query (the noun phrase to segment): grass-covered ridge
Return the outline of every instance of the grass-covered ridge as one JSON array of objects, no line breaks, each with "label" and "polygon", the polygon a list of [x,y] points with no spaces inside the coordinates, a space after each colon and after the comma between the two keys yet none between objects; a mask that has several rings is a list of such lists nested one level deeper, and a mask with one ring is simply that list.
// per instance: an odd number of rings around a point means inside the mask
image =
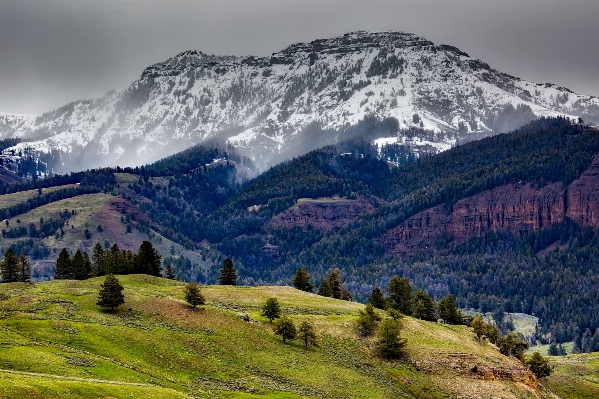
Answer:
[{"label": "grass-covered ridge", "polygon": [[[0,397],[150,397],[165,398],[188,397],[290,398],[307,397],[403,398],[426,397],[478,397],[527,398],[548,397],[544,391],[536,389],[534,378],[517,360],[505,357],[492,347],[477,343],[471,328],[436,324],[405,317],[402,336],[407,339],[408,359],[389,363],[374,356],[374,339],[357,338],[355,323],[361,304],[321,297],[286,287],[237,287],[207,286],[202,288],[208,304],[194,311],[183,301],[183,283],[141,275],[119,276],[125,288],[126,303],[114,314],[103,312],[95,305],[102,277],[78,282],[68,280],[29,284],[14,283],[2,285],[0,307]],[[307,319],[314,323],[319,336],[320,347],[307,350],[297,341],[285,345],[273,332],[267,320],[259,315],[261,305],[270,297],[277,297],[284,312],[297,323]],[[258,322],[248,324],[237,317],[238,312],[246,312]]]}]

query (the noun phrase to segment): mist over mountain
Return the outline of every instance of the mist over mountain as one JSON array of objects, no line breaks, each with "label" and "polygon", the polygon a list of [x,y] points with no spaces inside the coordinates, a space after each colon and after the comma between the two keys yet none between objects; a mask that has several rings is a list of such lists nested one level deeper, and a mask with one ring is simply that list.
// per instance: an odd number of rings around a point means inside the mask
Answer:
[{"label": "mist over mountain", "polygon": [[145,69],[139,78],[125,90],[108,92],[102,97],[77,101],[38,116],[0,114],[0,138],[20,138],[24,141],[2,150],[2,162],[8,169],[28,174],[71,171],[104,166],[135,166],[151,162],[210,139],[225,143],[263,170],[280,161],[346,138],[357,123],[366,119],[395,121],[366,139],[377,140],[377,144],[404,144],[415,150],[442,151],[456,144],[514,129],[538,117],[564,115],[574,118],[581,117],[587,122],[599,124],[599,99],[581,95],[551,84],[532,83],[497,71],[450,45],[438,45],[410,33],[396,32],[373,33],[360,31],[333,38],[295,44],[269,57],[207,55],[199,51],[187,51]]}]

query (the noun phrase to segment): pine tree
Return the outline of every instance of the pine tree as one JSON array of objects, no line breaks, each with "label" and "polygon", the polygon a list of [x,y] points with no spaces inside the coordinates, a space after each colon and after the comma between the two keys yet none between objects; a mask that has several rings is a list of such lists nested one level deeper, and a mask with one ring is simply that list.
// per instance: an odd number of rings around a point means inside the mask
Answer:
[{"label": "pine tree", "polygon": [[29,260],[24,254],[22,251],[18,259],[19,267],[18,281],[23,282],[31,282],[31,266]]},{"label": "pine tree", "polygon": [[480,315],[476,315],[473,319],[471,323],[471,324],[479,342],[486,332],[485,323],[483,319]]},{"label": "pine tree", "polygon": [[413,312],[413,316],[420,319],[428,321],[436,321],[436,307],[434,302],[427,292],[420,290],[414,294],[413,300],[414,308]]},{"label": "pine tree", "polygon": [[539,353],[535,352],[531,357],[526,360],[526,363],[531,371],[537,378],[541,378],[549,376],[553,370],[552,366],[549,365],[549,361],[545,358]]},{"label": "pine tree", "polygon": [[219,280],[218,279],[220,285],[237,285],[237,274],[234,267],[232,260],[228,258],[226,258],[221,269],[220,273]]},{"label": "pine tree", "polygon": [[332,291],[328,279],[324,279],[321,283],[318,290],[318,295],[326,297],[331,297],[332,295]]},{"label": "pine tree", "polygon": [[120,249],[116,243],[111,246],[110,250],[106,252],[105,256],[107,261],[108,269],[107,268],[108,273],[119,274],[124,274],[119,268],[119,261]]},{"label": "pine tree", "polygon": [[147,274],[159,277],[161,276],[161,265],[162,257],[154,247],[150,241],[143,241],[139,249],[136,259],[135,272],[138,273]]},{"label": "pine tree", "polygon": [[451,294],[442,298],[441,298],[438,304],[440,318],[444,320],[445,323],[452,324],[460,324],[462,321],[462,317],[459,311],[456,306],[455,298]]},{"label": "pine tree", "polygon": [[83,280],[87,278],[85,268],[85,260],[81,251],[78,249],[73,257],[71,261],[71,267],[73,271],[75,279],[79,280]]},{"label": "pine tree", "polygon": [[375,287],[373,290],[369,299],[369,303],[371,303],[374,307],[378,309],[385,310],[387,307],[387,302],[384,297],[380,289],[381,288]]},{"label": "pine tree", "polygon": [[328,276],[329,285],[331,289],[332,297],[338,299],[342,299],[342,286],[343,284],[341,278],[341,273],[339,269],[334,269]]},{"label": "pine tree", "polygon": [[4,259],[1,264],[2,280],[3,283],[7,283],[14,282],[18,281],[19,271],[19,263],[18,259],[10,247],[6,250]]},{"label": "pine tree", "polygon": [[123,287],[118,280],[113,274],[109,274],[106,278],[103,284],[101,284],[101,288],[99,292],[97,305],[112,311],[119,306],[124,303]]},{"label": "pine tree", "polygon": [[362,336],[369,336],[373,334],[376,329],[381,318],[374,310],[372,304],[368,303],[364,310],[359,310],[359,316],[357,321],[358,333]]},{"label": "pine tree", "polygon": [[285,316],[282,316],[275,324],[274,332],[278,335],[281,335],[284,343],[288,340],[292,340],[296,338],[297,332],[296,328],[292,320]]},{"label": "pine tree", "polygon": [[135,255],[132,251],[128,250],[123,250],[118,254],[117,261],[117,267],[118,273],[124,275],[132,273],[134,268],[135,260]]},{"label": "pine tree", "polygon": [[205,298],[201,292],[200,287],[196,282],[191,282],[186,285],[184,290],[186,302],[193,306],[194,310],[197,305],[203,305],[205,302]]},{"label": "pine tree", "polygon": [[166,266],[165,273],[165,277],[168,279],[174,280],[176,279],[175,270],[170,262],[168,262]]},{"label": "pine tree", "polygon": [[406,315],[412,315],[412,290],[408,278],[401,278],[398,276],[393,276],[391,279],[387,289],[388,295],[387,299],[390,306]]},{"label": "pine tree", "polygon": [[92,260],[92,276],[101,276],[106,274],[104,266],[104,251],[101,244],[97,241],[93,249]]},{"label": "pine tree", "polygon": [[548,355],[551,356],[557,356],[559,355],[558,350],[558,348],[555,342],[552,342],[548,350]]},{"label": "pine tree", "polygon": [[309,321],[303,321],[300,325],[297,332],[297,336],[304,344],[306,350],[308,349],[309,345],[318,346],[316,333],[315,328],[313,323]]},{"label": "pine tree", "polygon": [[72,268],[72,263],[71,258],[66,248],[63,248],[59,254],[56,264],[55,279],[70,279],[74,278],[74,274]]},{"label": "pine tree", "polygon": [[406,344],[406,341],[400,338],[401,325],[398,321],[390,319],[385,319],[381,326],[377,346],[377,350],[380,356],[387,359],[397,359],[403,357],[403,350]]},{"label": "pine tree", "polygon": [[276,298],[269,298],[266,302],[262,309],[261,316],[265,317],[269,319],[272,325],[273,320],[280,317],[281,313],[280,306]]},{"label": "pine tree", "polygon": [[314,286],[310,281],[311,275],[303,268],[298,268],[293,280],[293,286],[297,289],[308,292],[313,292]]},{"label": "pine tree", "polygon": [[85,278],[83,279],[87,279],[92,277],[92,267],[91,262],[89,256],[87,252],[85,252],[83,253],[84,259],[84,274]]}]

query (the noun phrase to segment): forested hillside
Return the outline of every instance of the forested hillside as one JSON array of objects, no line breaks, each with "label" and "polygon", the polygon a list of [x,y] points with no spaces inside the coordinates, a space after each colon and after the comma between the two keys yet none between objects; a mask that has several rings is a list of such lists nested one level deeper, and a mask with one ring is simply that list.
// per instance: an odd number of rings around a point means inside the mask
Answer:
[{"label": "forested hillside", "polygon": [[[538,340],[563,342],[593,335],[597,331],[599,307],[595,297],[598,278],[595,252],[599,251],[598,163],[593,161],[599,148],[599,133],[586,125],[563,118],[542,118],[514,132],[472,142],[435,155],[415,151],[408,145],[377,145],[354,138],[349,128],[346,141],[285,161],[253,179],[254,165],[231,149],[198,146],[145,167],[94,171],[2,187],[4,193],[49,187],[54,184],[80,184],[76,187],[32,195],[1,209],[7,217],[19,218],[19,213],[70,196],[100,192],[121,197],[122,205],[112,207],[120,213],[120,222],[112,226],[111,240],[138,234],[123,249],[149,236],[162,250],[163,258],[175,264],[178,277],[212,283],[216,281],[216,265],[226,257],[233,258],[243,284],[287,284],[299,266],[311,273],[317,284],[335,268],[340,269],[345,286],[356,300],[364,301],[375,286],[385,287],[394,273],[409,278],[414,286],[426,290],[437,299],[451,292],[461,307],[484,311],[524,312],[539,317]],[[17,236],[28,238],[45,260],[53,256],[44,247],[61,243],[41,240],[43,228],[52,229],[68,220],[57,215],[32,228],[11,224],[2,232],[9,245],[16,245]],[[391,121],[364,121],[359,127],[384,131]],[[82,243],[91,247],[94,239],[108,233],[93,232],[94,237]],[[75,235],[63,243],[76,242]]]}]

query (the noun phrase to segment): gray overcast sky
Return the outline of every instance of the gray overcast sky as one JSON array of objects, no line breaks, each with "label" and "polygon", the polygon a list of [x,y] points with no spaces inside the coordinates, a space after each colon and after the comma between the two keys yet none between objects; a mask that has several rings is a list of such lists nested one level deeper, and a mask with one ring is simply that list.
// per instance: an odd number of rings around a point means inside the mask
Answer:
[{"label": "gray overcast sky", "polygon": [[340,35],[355,30],[399,30],[416,33],[438,44],[451,44],[501,71],[536,82],[552,82],[583,94],[599,96],[599,1],[503,0],[338,1],[249,0],[227,1],[179,1],[37,0],[0,1],[0,111],[19,113],[39,113],[51,110],[70,101],[126,87],[139,76],[145,67],[188,49],[196,49],[210,54],[251,55],[264,56],[280,50],[293,43]]}]

